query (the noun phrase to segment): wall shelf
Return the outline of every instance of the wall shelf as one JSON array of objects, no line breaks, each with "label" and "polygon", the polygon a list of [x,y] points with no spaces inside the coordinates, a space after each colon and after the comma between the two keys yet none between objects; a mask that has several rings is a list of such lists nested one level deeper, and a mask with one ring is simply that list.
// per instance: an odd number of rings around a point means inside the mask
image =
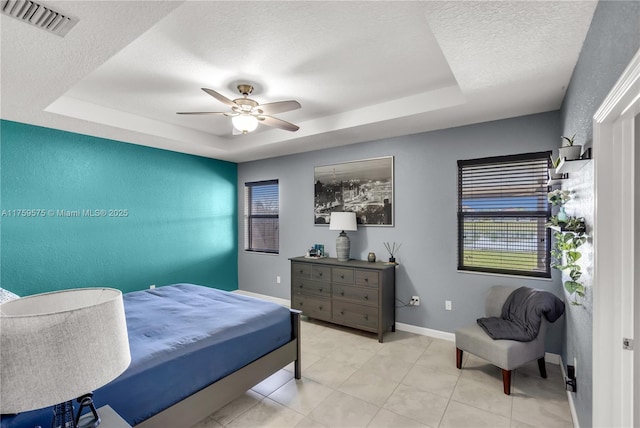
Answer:
[{"label": "wall shelf", "polygon": [[558,178],[549,178],[547,182],[547,186],[559,185],[562,184],[563,180],[567,179],[568,178],[568,174],[562,174],[562,176]]},{"label": "wall shelf", "polygon": [[582,169],[587,163],[591,161],[591,159],[584,159],[568,160],[564,157],[556,169],[556,172],[564,174],[569,173],[576,172]]},{"label": "wall shelf", "polygon": [[579,234],[583,234],[586,233],[586,225],[584,220],[581,220],[578,228],[566,229],[564,223],[561,223],[557,226],[547,226],[551,229],[562,232],[571,232]]}]

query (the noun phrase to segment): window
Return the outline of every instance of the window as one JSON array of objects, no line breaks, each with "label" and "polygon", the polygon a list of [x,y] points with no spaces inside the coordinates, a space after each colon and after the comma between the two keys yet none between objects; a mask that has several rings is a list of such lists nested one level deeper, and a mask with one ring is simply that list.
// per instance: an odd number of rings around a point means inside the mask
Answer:
[{"label": "window", "polygon": [[550,278],[549,252],[550,248],[550,232],[544,225],[550,214],[550,207],[547,198],[547,172],[550,165],[550,151],[517,155],[458,161],[458,269],[463,270]]},{"label": "window", "polygon": [[268,180],[270,181],[251,182],[245,183],[245,250],[258,252],[273,253],[279,253],[279,189],[278,180]]}]

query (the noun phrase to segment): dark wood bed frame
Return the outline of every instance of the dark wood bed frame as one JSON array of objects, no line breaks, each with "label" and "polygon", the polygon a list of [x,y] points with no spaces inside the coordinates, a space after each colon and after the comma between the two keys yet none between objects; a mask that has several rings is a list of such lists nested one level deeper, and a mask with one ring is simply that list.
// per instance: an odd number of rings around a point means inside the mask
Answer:
[{"label": "dark wood bed frame", "polygon": [[291,309],[292,336],[289,342],[247,365],[233,373],[217,381],[135,426],[137,428],[189,428],[230,402],[260,382],[290,363],[294,361],[294,375],[296,379],[301,379],[300,324],[300,311]]}]

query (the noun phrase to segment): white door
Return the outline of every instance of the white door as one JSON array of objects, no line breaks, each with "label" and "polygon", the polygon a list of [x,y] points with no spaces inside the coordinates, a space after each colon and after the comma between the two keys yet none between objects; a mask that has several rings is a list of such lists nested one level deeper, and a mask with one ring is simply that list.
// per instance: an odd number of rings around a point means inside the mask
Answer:
[{"label": "white door", "polygon": [[640,425],[639,387],[640,365],[637,351],[623,349],[623,338],[636,338],[636,348],[640,350],[640,245],[640,199],[638,195],[640,191],[640,146],[638,142],[640,131],[640,49],[594,116],[594,138],[593,145],[595,192],[593,317],[593,426],[598,427],[631,427]]},{"label": "white door", "polygon": [[634,352],[633,397],[634,397],[633,404],[634,408],[633,413],[633,421],[636,425],[640,424],[640,349],[640,310],[640,172],[637,171],[640,167],[640,113],[635,118],[635,169],[636,173],[635,178],[635,193],[634,197],[635,201],[634,207],[635,221],[634,231],[635,229],[634,250],[635,257],[634,264],[635,268],[634,277],[635,281],[634,288],[634,294],[635,308],[634,313],[635,317],[634,321],[635,345],[636,351]]}]

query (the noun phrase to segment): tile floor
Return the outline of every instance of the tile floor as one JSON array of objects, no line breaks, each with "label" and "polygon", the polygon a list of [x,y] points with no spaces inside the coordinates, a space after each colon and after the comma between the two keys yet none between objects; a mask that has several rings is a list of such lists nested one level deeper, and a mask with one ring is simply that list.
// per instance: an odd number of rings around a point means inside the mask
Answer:
[{"label": "tile floor", "polygon": [[569,406],[559,365],[547,364],[548,379],[540,378],[536,362],[517,370],[512,379],[512,395],[503,395],[500,370],[475,356],[465,353],[463,370],[455,369],[455,343],[400,331],[385,334],[384,343],[379,344],[374,336],[316,321],[310,321],[302,318],[302,380],[294,380],[292,365],[276,373],[192,428],[248,427],[279,427],[511,427],[516,428],[539,427],[573,427]]}]

